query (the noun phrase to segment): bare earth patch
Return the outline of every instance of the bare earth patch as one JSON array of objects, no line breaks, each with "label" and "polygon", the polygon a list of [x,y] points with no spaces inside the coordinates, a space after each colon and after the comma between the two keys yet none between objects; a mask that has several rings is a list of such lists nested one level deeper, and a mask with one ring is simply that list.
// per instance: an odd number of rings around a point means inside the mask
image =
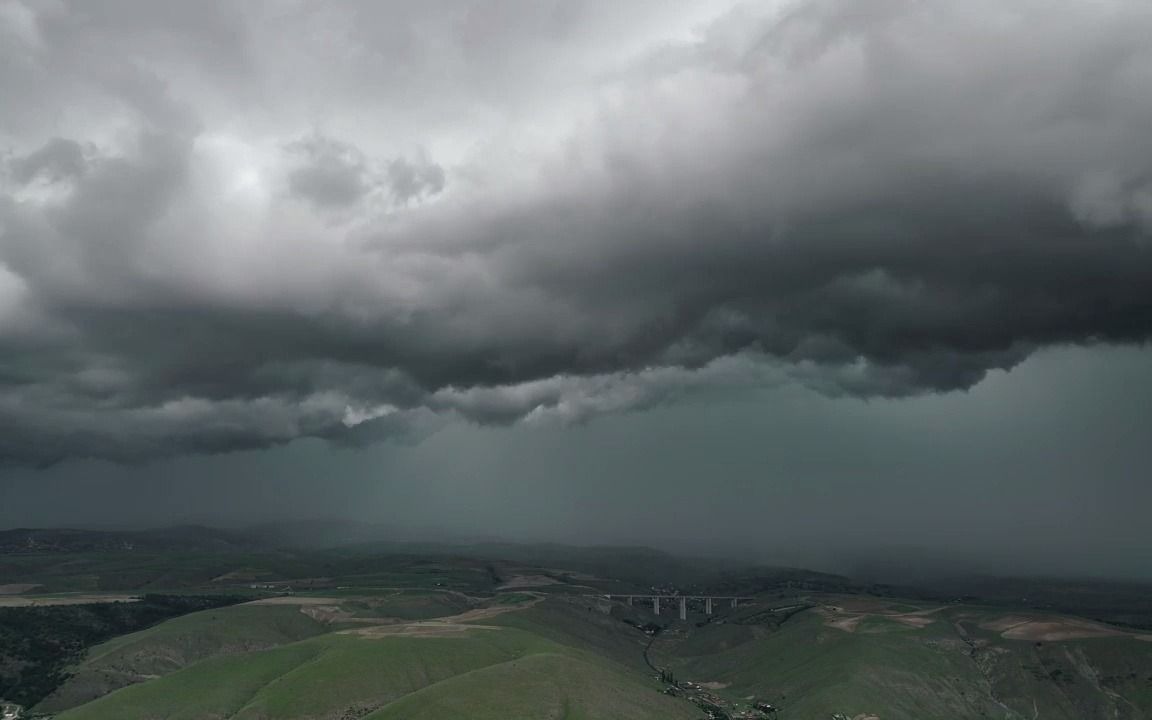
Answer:
[{"label": "bare earth patch", "polygon": [[905,625],[917,628],[923,628],[935,622],[935,619],[914,614],[907,614],[903,615],[886,616],[895,621]]},{"label": "bare earth patch", "polygon": [[310,604],[300,606],[300,612],[319,622],[327,624],[342,623],[389,624],[401,622],[399,619],[390,617],[364,617],[355,615],[341,606],[333,605],[317,605]]},{"label": "bare earth patch", "polygon": [[1000,632],[1002,638],[1009,639],[1045,642],[1110,637],[1133,637],[1142,640],[1141,636],[1096,622],[1077,618],[1048,616],[1040,617],[1008,616],[981,624],[982,628]]},{"label": "bare earth patch", "polygon": [[462,633],[472,629],[489,630],[501,630],[498,626],[474,624],[478,621],[488,619],[507,612],[515,612],[534,605],[544,598],[537,596],[532,601],[518,605],[499,605],[474,609],[452,616],[415,622],[395,623],[340,631],[341,634],[352,634],[367,638],[377,638],[401,636],[406,637],[442,637]]},{"label": "bare earth patch", "polygon": [[1009,630],[1014,627],[1030,622],[1031,618],[1015,615],[1004,616],[1004,617],[982,623],[978,626],[984,629],[991,630],[997,632],[1003,632]]},{"label": "bare earth patch", "polygon": [[265,598],[244,603],[250,605],[295,605],[299,606],[316,605],[320,606],[329,605],[338,605],[349,598],[318,597],[314,596],[289,596],[291,595]]},{"label": "bare earth patch", "polygon": [[307,596],[279,596],[247,602],[248,605],[275,605],[298,606],[300,612],[315,620],[326,624],[343,623],[357,623],[377,625],[395,624],[403,621],[393,617],[370,617],[358,616],[343,607],[342,603],[356,598],[342,598]]},{"label": "bare earth patch", "polygon": [[562,584],[561,582],[553,578],[543,575],[516,575],[496,589],[501,590],[528,587],[538,587]]},{"label": "bare earth patch", "polygon": [[703,687],[712,690],[721,690],[727,688],[731,684],[715,681],[710,681],[708,682],[701,682],[697,684]]},{"label": "bare earth patch", "polygon": [[13,584],[0,584],[0,595],[18,595],[41,586],[40,584],[30,583],[15,583]]},{"label": "bare earth patch", "polygon": [[457,615],[443,618],[439,621],[446,622],[467,623],[487,619],[509,612],[517,611],[534,605],[544,598],[537,597],[533,600],[519,605],[496,605],[488,607],[473,609]]},{"label": "bare earth patch", "polygon": [[924,616],[931,615],[954,606],[947,605],[939,606],[939,607],[923,609],[897,614],[901,616]]},{"label": "bare earth patch", "polygon": [[890,602],[878,599],[866,598],[849,598],[838,599],[836,607],[841,611],[860,613],[871,613],[880,612],[887,609],[891,604]]},{"label": "bare earth patch", "polygon": [[500,630],[498,626],[452,623],[441,623],[426,621],[425,622],[384,625],[341,631],[342,634],[354,634],[364,638],[375,639],[387,637],[442,637],[456,635],[472,630]]},{"label": "bare earth patch", "polygon": [[1065,620],[1048,622],[1032,622],[1014,627],[1002,633],[1002,637],[1009,639],[1016,639],[1034,641],[1053,641],[1107,637],[1120,637],[1130,635],[1128,633],[1085,621]]},{"label": "bare earth patch", "polygon": [[836,628],[848,632],[855,632],[860,623],[866,616],[861,615],[851,616],[836,619],[828,619],[825,624],[830,627]]},{"label": "bare earth patch", "polygon": [[837,599],[835,604],[824,605],[819,611],[823,616],[827,626],[854,633],[862,621],[869,617],[883,618],[917,629],[925,627],[936,622],[936,618],[930,616],[954,606],[947,605],[907,611],[908,603],[898,604],[880,599],[846,597]]},{"label": "bare earth patch", "polygon": [[544,587],[556,585],[563,585],[570,588],[581,588],[593,591],[597,588],[586,585],[572,583],[544,575],[528,574],[514,576],[508,581],[496,588],[498,590],[509,590],[536,587]]}]

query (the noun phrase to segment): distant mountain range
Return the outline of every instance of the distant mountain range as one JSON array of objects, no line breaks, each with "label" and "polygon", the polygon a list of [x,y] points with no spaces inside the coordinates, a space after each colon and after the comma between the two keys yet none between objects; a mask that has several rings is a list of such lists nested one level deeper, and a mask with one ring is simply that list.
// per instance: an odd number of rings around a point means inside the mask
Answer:
[{"label": "distant mountain range", "polygon": [[260,538],[248,532],[224,530],[200,526],[179,526],[167,528],[132,531],[70,529],[20,528],[0,531],[0,554],[103,552],[137,551],[144,552],[222,552],[257,549],[265,545]]}]

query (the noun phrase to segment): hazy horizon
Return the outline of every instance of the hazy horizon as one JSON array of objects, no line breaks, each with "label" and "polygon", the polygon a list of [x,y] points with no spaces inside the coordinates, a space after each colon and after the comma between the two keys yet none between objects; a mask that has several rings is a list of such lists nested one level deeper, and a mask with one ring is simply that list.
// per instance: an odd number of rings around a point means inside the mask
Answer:
[{"label": "hazy horizon", "polygon": [[[833,400],[796,388],[710,394],[568,428],[503,428],[451,425],[415,444],[337,450],[317,441],[300,441],[282,449],[124,465],[77,461],[45,469],[9,470],[0,491],[0,527],[121,525],[139,528],[189,523],[233,527],[283,520],[341,520],[388,525],[424,540],[482,538],[579,544],[638,544],[683,553],[721,554],[835,572],[915,560],[918,572],[948,571],[1152,579],[1152,534],[1142,518],[1152,499],[1152,488],[1129,470],[1149,454],[1142,430],[1152,422],[1152,411],[1129,389],[1152,380],[1148,350],[1062,351],[1045,353],[1010,373],[996,374],[969,392],[890,401]],[[1044,389],[1061,386],[1058,397]]]}]

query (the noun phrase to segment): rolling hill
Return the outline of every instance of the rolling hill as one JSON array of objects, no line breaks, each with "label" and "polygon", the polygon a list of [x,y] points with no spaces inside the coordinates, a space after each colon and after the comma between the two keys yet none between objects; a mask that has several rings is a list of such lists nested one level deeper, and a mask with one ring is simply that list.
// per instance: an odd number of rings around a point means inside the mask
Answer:
[{"label": "rolling hill", "polygon": [[999,718],[1003,720],[1111,718],[1130,720],[1152,717],[1152,637],[1076,618],[971,606],[929,606],[878,598],[854,597],[822,597],[810,608],[775,626],[751,608],[715,624],[673,627],[654,644],[652,654],[658,664],[671,668],[677,676],[711,687],[718,695],[733,699],[753,697],[788,709],[788,717],[874,716],[887,720]]},{"label": "rolling hill", "polygon": [[297,641],[326,632],[326,625],[299,611],[298,607],[241,605],[189,614],[132,634],[122,636],[91,649],[83,663],[73,669],[71,675],[54,693],[39,704],[38,709],[45,712],[53,712],[76,706],[103,696],[114,690],[174,672],[203,659],[249,652]]},{"label": "rolling hill", "polygon": [[[1018,587],[982,579],[988,599],[927,589],[905,595],[831,575],[770,568],[708,577],[686,562],[689,585],[660,584],[658,592],[754,595],[737,607],[718,602],[709,616],[702,601],[689,602],[687,620],[678,619],[674,602],[658,617],[648,604],[606,599],[604,592],[655,592],[642,577],[671,568],[656,556],[625,579],[612,576],[618,565],[637,565],[625,550],[577,553],[566,564],[562,548],[495,553],[486,545],[474,555],[449,552],[373,554],[363,547],[326,551],[159,553],[134,551],[14,554],[0,559],[28,583],[10,589],[11,600],[24,600],[32,587],[46,600],[102,602],[104,607],[46,605],[36,611],[55,624],[71,614],[123,611],[114,594],[47,595],[45,587],[152,587],[161,583],[184,583],[187,603],[207,601],[215,589],[228,589],[247,602],[182,615],[119,637],[97,635],[65,655],[73,664],[29,701],[45,698],[31,710],[65,720],[140,719],[328,720],[426,718],[664,718],[767,718],[755,703],[775,705],[783,718],[878,720],[1145,720],[1152,716],[1152,633],[1144,627],[1146,596],[1137,588],[1088,584],[1066,599],[1058,592],[1069,584],[1034,582],[1038,606],[1001,601]],[[1060,603],[1075,603],[1084,613],[1069,615]],[[1109,618],[1135,618],[1129,625],[1107,624]]]},{"label": "rolling hill", "polygon": [[601,654],[557,642],[527,630],[484,623],[480,615],[474,624],[438,621],[390,624],[341,630],[265,650],[204,660],[172,673],[112,693],[58,715],[59,720],[128,720],[132,718],[203,718],[269,719],[366,717],[379,719],[431,717],[486,718],[531,717],[580,718],[694,718],[699,715],[690,704],[659,694],[660,687],[637,668],[620,664]]}]

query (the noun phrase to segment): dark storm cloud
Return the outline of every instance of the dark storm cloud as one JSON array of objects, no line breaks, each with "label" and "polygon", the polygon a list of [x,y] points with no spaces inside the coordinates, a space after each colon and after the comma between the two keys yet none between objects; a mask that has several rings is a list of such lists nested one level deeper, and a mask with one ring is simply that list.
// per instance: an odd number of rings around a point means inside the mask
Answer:
[{"label": "dark storm cloud", "polygon": [[454,416],[492,423],[581,418],[662,403],[699,387],[799,381],[830,395],[903,396],[970,388],[993,369],[1010,369],[1041,347],[1067,344],[1146,343],[1152,333],[1152,66],[1152,7],[1137,1],[1070,2],[1057,13],[1043,3],[892,2],[809,1],[767,11],[717,2],[701,27],[677,27],[660,8],[637,3],[636,43],[623,55],[601,45],[608,5],[541,14],[508,2],[490,13],[469,5],[397,6],[395,45],[368,42],[376,3],[264,15],[258,6],[209,14],[186,28],[128,2],[86,11],[66,5],[8,4],[2,19],[7,55],[41,79],[42,91],[3,71],[0,83],[28,105],[3,111],[8,160],[0,193],[0,454],[12,461],[45,462],[82,455],[123,459],[257,447],[309,436],[356,442],[426,430]]}]

